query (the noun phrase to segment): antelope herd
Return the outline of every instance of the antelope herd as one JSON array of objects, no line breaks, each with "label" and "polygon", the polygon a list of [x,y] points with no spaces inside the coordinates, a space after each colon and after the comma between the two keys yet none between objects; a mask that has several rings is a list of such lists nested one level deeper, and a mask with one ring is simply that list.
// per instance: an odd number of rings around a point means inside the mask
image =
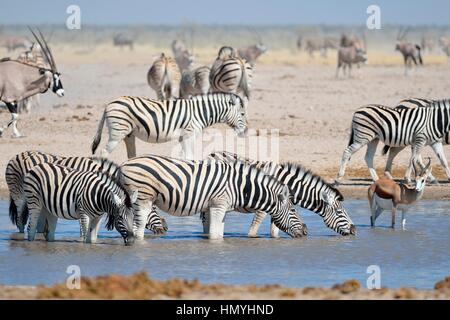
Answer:
[{"label": "antelope herd", "polygon": [[[404,215],[409,206],[422,198],[427,179],[435,180],[431,173],[431,158],[426,166],[422,162],[421,151],[425,145],[431,145],[450,179],[450,170],[441,146],[450,142],[450,101],[413,98],[402,100],[397,106],[367,105],[356,110],[353,117],[349,142],[343,154],[338,175],[334,185],[298,164],[263,162],[226,152],[212,153],[204,160],[193,160],[193,146],[187,141],[207,127],[222,123],[233,129],[238,137],[245,137],[248,129],[248,107],[250,103],[252,83],[257,59],[269,50],[259,36],[256,44],[236,49],[224,44],[211,59],[211,65],[197,64],[194,53],[180,39],[171,42],[172,56],[163,51],[148,68],[147,81],[157,99],[128,95],[117,98],[106,105],[93,139],[90,157],[64,157],[33,151],[22,152],[9,161],[6,175],[11,197],[10,218],[22,233],[28,221],[28,239],[33,241],[36,231],[42,231],[41,219],[46,223],[46,239],[53,242],[57,218],[80,220],[80,233],[85,242],[95,242],[102,214],[107,213],[109,229],[117,228],[127,246],[144,237],[145,228],[159,234],[167,231],[167,224],[155,208],[180,216],[200,213],[205,233],[212,239],[222,238],[226,212],[233,210],[256,213],[248,236],[255,237],[260,224],[267,214],[272,215],[271,235],[276,237],[279,229],[296,238],[308,235],[307,227],[294,208],[294,204],[317,213],[329,228],[344,236],[356,235],[356,228],[344,207],[344,198],[336,186],[340,183],[352,154],[367,144],[366,160],[373,182],[367,189],[372,227],[383,210],[391,210],[393,228],[397,209],[402,211],[402,228],[406,222]],[[5,58],[0,61],[0,97],[10,112],[11,118],[6,127],[12,127],[13,137],[21,137],[17,124],[19,110],[29,112],[32,105],[39,104],[39,96],[50,88],[59,97],[64,96],[64,91],[52,52],[43,34],[30,28],[36,43],[29,44],[19,38],[12,38],[5,43],[8,50],[25,49],[16,59]],[[296,44],[299,50],[305,50],[312,59],[317,50],[325,57],[329,50],[337,50],[337,79],[341,68],[350,76],[353,65],[359,66],[368,62],[366,35],[342,34],[340,38],[327,36],[319,38],[298,38]],[[436,42],[449,57],[450,38],[441,36],[437,42],[428,35],[423,35],[420,45],[406,40],[407,29],[398,31],[395,49],[403,55],[406,76],[413,65],[423,64],[422,51],[432,51]],[[148,143],[160,143],[176,139],[182,142],[185,160],[154,155],[136,156],[136,138]],[[412,154],[405,177],[406,182],[399,184],[393,180],[390,171],[394,157],[407,146],[412,147]],[[384,176],[379,178],[373,166],[375,151],[380,141],[389,155]],[[126,146],[128,160],[120,166],[105,159],[123,140]],[[115,34],[112,45],[133,50],[135,40],[122,34]],[[98,159],[93,156],[99,147],[104,126],[108,128],[109,138]],[[410,175],[414,168],[415,185],[411,185]]]}]

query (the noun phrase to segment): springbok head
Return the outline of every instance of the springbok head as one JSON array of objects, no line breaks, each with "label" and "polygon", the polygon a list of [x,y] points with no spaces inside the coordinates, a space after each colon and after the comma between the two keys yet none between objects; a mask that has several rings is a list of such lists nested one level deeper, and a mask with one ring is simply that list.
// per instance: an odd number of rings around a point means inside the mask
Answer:
[{"label": "springbok head", "polygon": [[431,158],[428,158],[428,164],[424,167],[426,168],[420,168],[420,170],[417,170],[416,166],[414,164],[416,175],[415,180],[416,182],[415,189],[417,192],[421,192],[424,190],[428,176],[430,175],[432,170],[431,163]]}]

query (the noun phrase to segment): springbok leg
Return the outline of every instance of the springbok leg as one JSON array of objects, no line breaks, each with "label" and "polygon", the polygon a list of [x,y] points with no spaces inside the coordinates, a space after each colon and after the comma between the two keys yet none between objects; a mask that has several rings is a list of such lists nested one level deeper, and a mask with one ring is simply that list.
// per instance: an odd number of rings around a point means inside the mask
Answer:
[{"label": "springbok leg", "polygon": [[392,215],[391,228],[395,228],[395,220],[397,207],[394,205],[393,204],[392,211]]}]

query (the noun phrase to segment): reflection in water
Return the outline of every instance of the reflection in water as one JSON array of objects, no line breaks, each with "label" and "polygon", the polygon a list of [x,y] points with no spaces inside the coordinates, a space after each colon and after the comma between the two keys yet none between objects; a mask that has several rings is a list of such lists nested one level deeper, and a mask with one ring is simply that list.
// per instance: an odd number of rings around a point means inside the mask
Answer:
[{"label": "reflection in water", "polygon": [[129,274],[144,270],[157,280],[178,277],[192,279],[196,278],[206,283],[221,282],[231,284],[253,283],[258,284],[280,284],[297,287],[314,286],[330,286],[338,282],[353,278],[359,280],[364,286],[368,275],[366,271],[369,265],[379,265],[381,269],[381,285],[388,287],[412,286],[420,288],[432,288],[435,282],[450,274],[449,240],[450,206],[448,202],[438,201],[422,202],[407,214],[407,231],[389,229],[390,216],[386,211],[377,221],[378,227],[372,230],[369,225],[369,215],[366,201],[346,201],[346,207],[358,229],[357,237],[341,237],[325,227],[320,217],[305,210],[301,211],[310,232],[308,238],[292,239],[283,234],[280,239],[271,239],[269,235],[269,218],[261,226],[260,238],[250,239],[245,237],[253,216],[234,213],[227,215],[224,240],[210,241],[203,236],[199,217],[176,217],[166,216],[169,226],[169,233],[162,237],[147,235],[145,241],[126,248],[119,234],[114,231],[109,232],[102,228],[99,237],[98,243],[94,245],[84,244],[78,240],[79,230],[77,221],[58,220],[56,242],[51,243],[41,240],[30,242],[22,240],[8,219],[6,202],[0,202],[0,283],[12,285],[48,284],[66,281],[66,270],[69,265],[79,265],[83,276],[89,276],[112,273]]}]

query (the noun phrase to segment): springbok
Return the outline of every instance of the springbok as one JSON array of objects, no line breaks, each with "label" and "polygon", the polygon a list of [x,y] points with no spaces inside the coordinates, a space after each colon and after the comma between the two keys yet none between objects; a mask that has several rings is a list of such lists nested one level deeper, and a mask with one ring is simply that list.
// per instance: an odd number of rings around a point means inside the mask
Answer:
[{"label": "springbok", "polygon": [[[424,169],[420,168],[420,172],[416,177],[415,181],[416,181],[415,187],[410,187],[409,185],[401,183],[397,184],[388,173],[383,177],[374,182],[368,189],[368,199],[371,212],[371,226],[375,227],[375,221],[380,214],[385,210],[391,210],[392,216],[391,227],[394,228],[395,224],[395,219],[397,208],[402,212],[402,228],[404,231],[406,222],[405,214],[409,206],[410,205],[420,200],[423,194],[427,179],[431,172],[431,159],[430,157],[428,163]],[[416,169],[416,175],[418,172]]]},{"label": "springbok", "polygon": [[[12,126],[13,132],[13,137],[22,137],[17,128],[18,114],[17,103],[32,96],[46,92],[51,87],[52,91],[61,98],[64,94],[64,90],[60,78],[60,74],[57,70],[54,59],[45,39],[39,30],[39,37],[30,29],[42,50],[46,61],[50,67],[43,67],[7,58],[0,60],[0,101],[3,101],[11,114],[11,118],[6,127]],[[6,128],[0,128],[0,137]]]}]

